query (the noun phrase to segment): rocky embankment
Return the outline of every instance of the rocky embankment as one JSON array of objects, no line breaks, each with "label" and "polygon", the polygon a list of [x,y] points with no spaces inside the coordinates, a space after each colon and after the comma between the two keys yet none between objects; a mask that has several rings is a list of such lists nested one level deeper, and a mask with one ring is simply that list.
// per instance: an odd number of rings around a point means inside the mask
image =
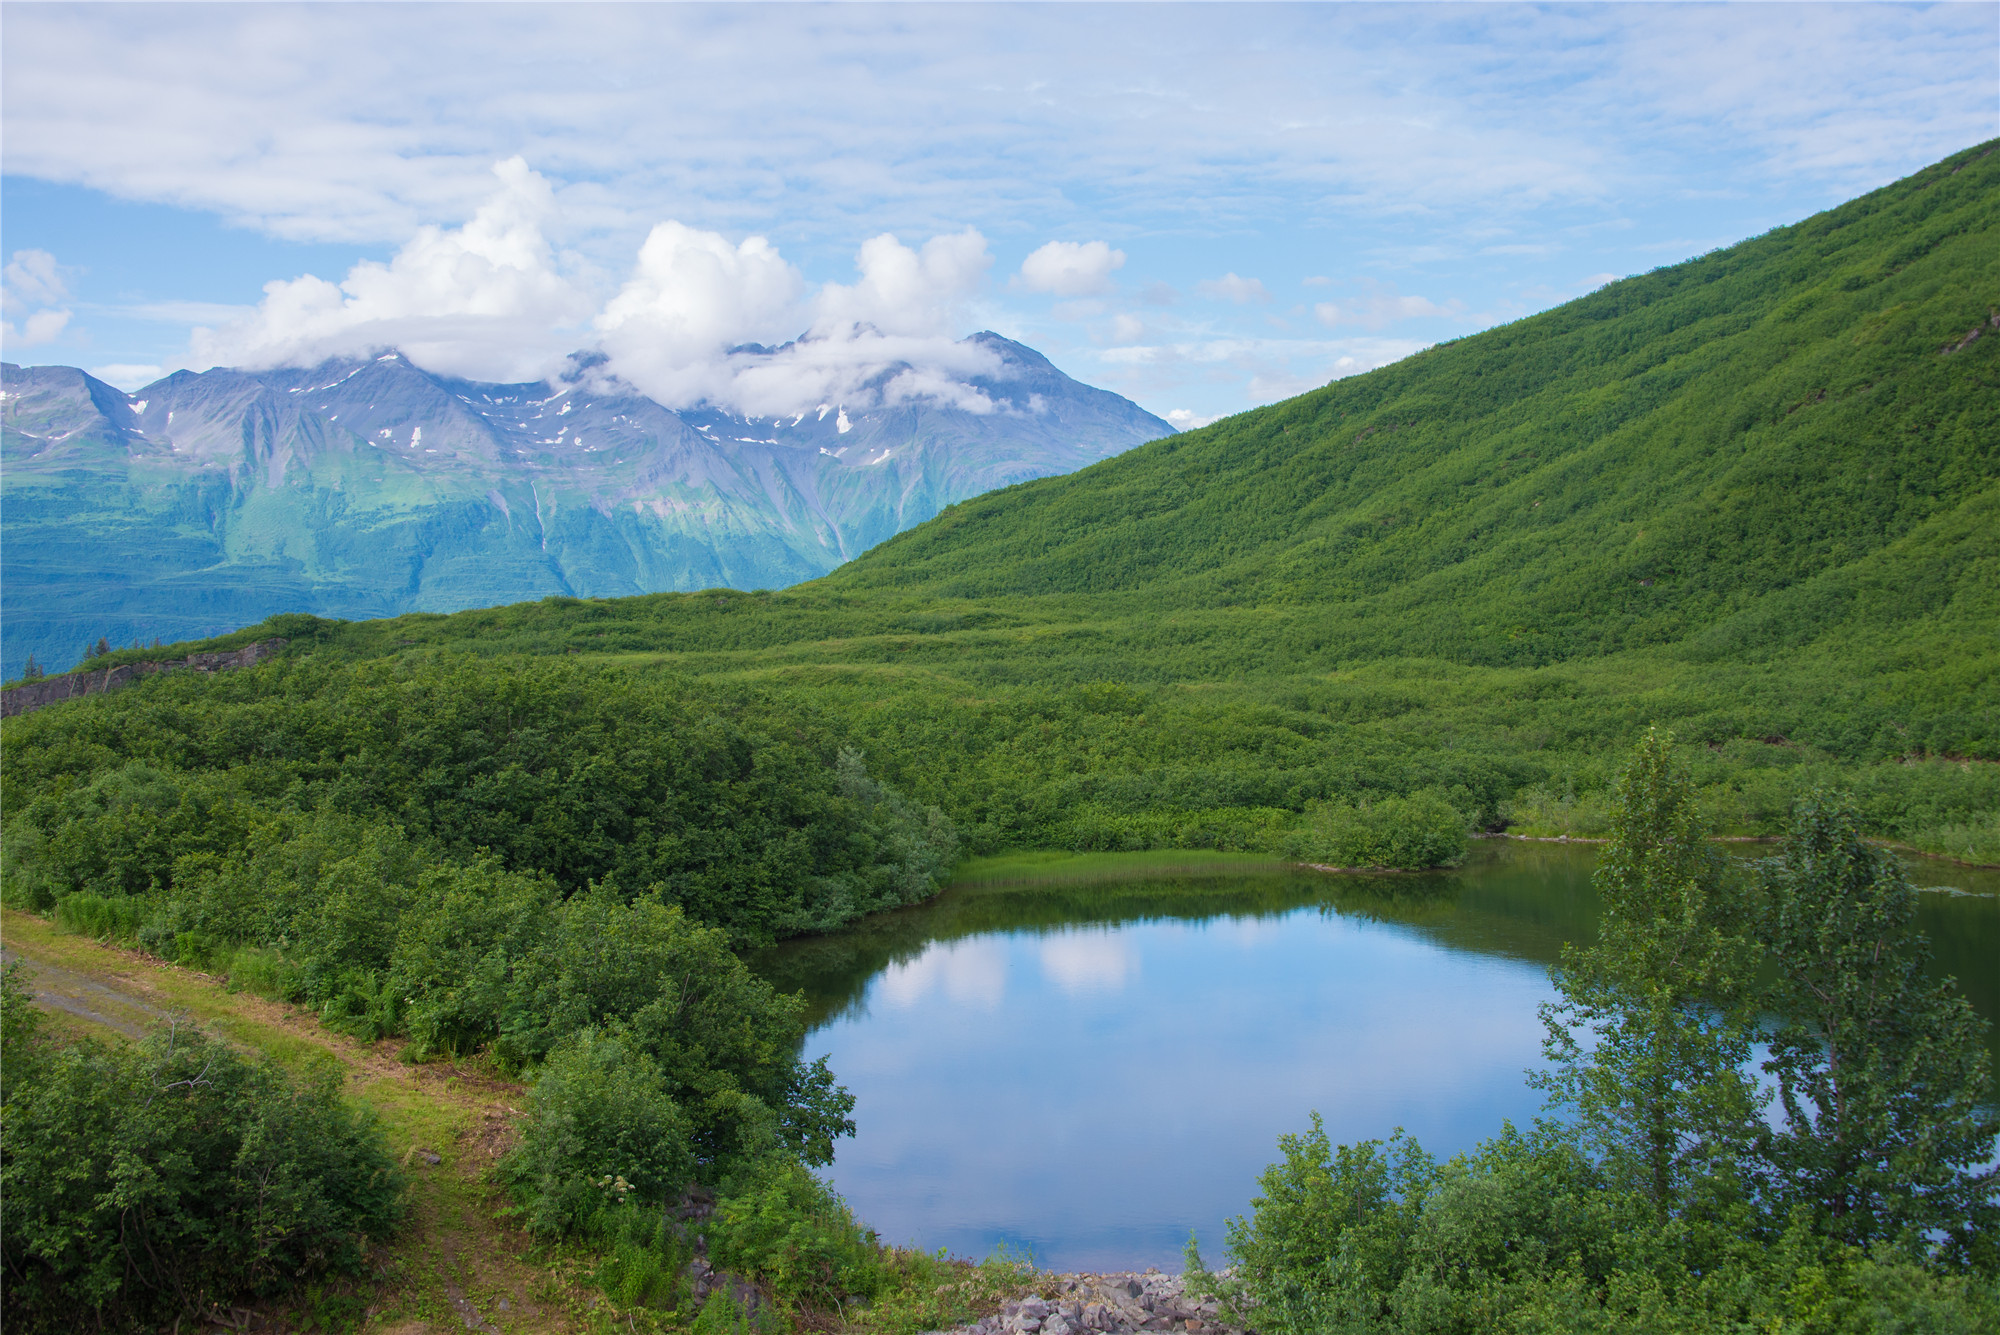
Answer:
[{"label": "rocky embankment", "polygon": [[1179,1331],[1215,1335],[1244,1335],[1242,1329],[1222,1322],[1216,1301],[1187,1294],[1183,1277],[1150,1270],[1142,1272],[1052,1275],[1040,1286],[1047,1296],[1034,1295],[1005,1304],[1000,1312],[973,1325],[958,1328],[947,1335],[1085,1335],[1090,1332],[1118,1335],[1128,1332]]},{"label": "rocky embankment", "polygon": [[190,654],[183,660],[147,661],[122,665],[101,671],[69,673],[26,681],[0,692],[0,717],[14,717],[67,699],[114,690],[151,675],[164,672],[187,671],[210,673],[251,666],[277,653],[287,642],[275,637],[232,652]]}]

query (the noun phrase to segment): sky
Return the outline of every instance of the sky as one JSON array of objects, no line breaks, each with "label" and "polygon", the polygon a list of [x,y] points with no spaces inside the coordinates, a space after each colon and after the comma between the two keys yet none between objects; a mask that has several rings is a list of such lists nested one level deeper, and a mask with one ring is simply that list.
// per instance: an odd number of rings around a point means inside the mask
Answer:
[{"label": "sky", "polygon": [[293,365],[394,346],[439,372],[508,381],[557,374],[579,350],[664,402],[762,412],[869,391],[875,371],[898,363],[900,395],[959,402],[981,359],[957,340],[991,328],[1184,427],[1285,397],[1811,215],[2000,133],[2000,5],[1964,4],[1259,5],[5,4],[0,71],[0,253],[6,257],[0,347],[8,361],[78,365],[128,390],[179,367]]}]

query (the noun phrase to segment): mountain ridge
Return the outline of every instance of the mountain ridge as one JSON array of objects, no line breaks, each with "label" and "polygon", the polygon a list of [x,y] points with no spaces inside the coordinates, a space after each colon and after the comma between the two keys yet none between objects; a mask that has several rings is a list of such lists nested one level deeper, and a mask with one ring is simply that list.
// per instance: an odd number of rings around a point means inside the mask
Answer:
[{"label": "mountain ridge", "polygon": [[31,650],[53,667],[95,637],[195,639],[288,610],[351,618],[458,609],[544,595],[603,596],[730,585],[777,587],[817,576],[968,494],[1079,466],[1173,429],[1125,400],[1072,380],[1033,350],[989,332],[972,336],[1000,369],[967,383],[992,409],[982,413],[912,398],[752,419],[710,409],[672,410],[579,364],[563,383],[488,384],[429,373],[395,352],[292,369],[179,371],[128,396],[76,369],[5,366],[6,509],[10,523],[7,670],[17,672]]}]

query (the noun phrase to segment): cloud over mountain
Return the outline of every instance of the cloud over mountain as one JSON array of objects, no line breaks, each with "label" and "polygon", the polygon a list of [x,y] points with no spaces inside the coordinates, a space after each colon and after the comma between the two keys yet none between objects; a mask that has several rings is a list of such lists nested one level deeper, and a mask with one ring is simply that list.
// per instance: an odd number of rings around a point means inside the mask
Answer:
[{"label": "cloud over mountain", "polygon": [[387,264],[367,260],[355,265],[339,285],[311,275],[265,284],[265,299],[244,319],[215,328],[197,327],[192,333],[189,362],[195,366],[234,365],[256,369],[309,363],[396,346],[425,368],[458,376],[524,381],[548,373],[575,344],[575,332],[596,308],[590,294],[564,274],[543,230],[556,211],[549,183],[517,156],[494,166],[501,187],[458,229],[422,226]]},{"label": "cloud over mountain", "polygon": [[310,275],[266,283],[264,301],[239,320],[194,329],[186,364],[268,369],[396,348],[426,370],[469,378],[517,382],[555,375],[579,348],[603,353],[592,374],[622,380],[669,407],[706,405],[749,414],[792,413],[832,401],[865,407],[926,400],[983,414],[994,406],[969,380],[1000,369],[988,349],[957,337],[993,258],[976,228],[937,236],[914,248],[885,232],[860,245],[854,283],[823,283],[816,292],[765,237],[737,241],[669,219],[651,228],[626,279],[606,301],[599,298],[588,265],[556,251],[546,234],[560,219],[550,183],[517,156],[494,166],[500,186],[461,228],[425,226],[386,263],[363,260],[338,284]]}]

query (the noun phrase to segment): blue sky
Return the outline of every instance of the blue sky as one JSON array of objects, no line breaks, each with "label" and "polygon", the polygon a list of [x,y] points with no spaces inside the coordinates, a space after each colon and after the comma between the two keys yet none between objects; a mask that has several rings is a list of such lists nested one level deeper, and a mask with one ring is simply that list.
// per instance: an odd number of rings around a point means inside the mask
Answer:
[{"label": "blue sky", "polygon": [[[949,340],[989,327],[1040,348],[1066,370],[1185,424],[1269,401],[1803,217],[2000,132],[2000,6],[1976,4],[972,6],[12,5],[0,54],[7,359],[84,365],[129,388],[177,365],[270,364],[397,342],[439,369],[492,376],[540,374],[576,347],[606,346],[620,370],[657,395],[762,407],[833,384],[828,367],[892,356],[954,372]],[[725,349],[809,330],[819,339],[789,370],[803,388],[748,381]]]}]

